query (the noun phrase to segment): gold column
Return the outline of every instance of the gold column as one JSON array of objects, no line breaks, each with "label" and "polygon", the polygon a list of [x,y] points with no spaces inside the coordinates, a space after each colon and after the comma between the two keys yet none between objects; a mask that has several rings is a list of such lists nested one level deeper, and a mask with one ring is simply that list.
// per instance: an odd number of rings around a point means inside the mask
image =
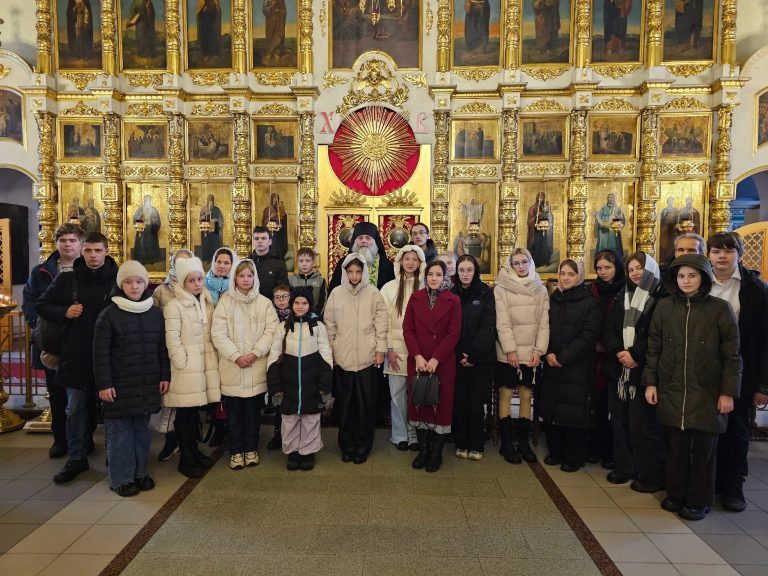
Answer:
[{"label": "gold column", "polygon": [[237,72],[243,74],[247,72],[247,36],[246,29],[247,12],[245,0],[234,0],[232,16],[232,34],[233,56],[233,69]]},{"label": "gold column", "polygon": [[592,0],[577,0],[575,11],[575,33],[576,39],[575,62],[576,67],[581,68],[588,66],[591,58],[591,46],[590,37]]},{"label": "gold column", "polygon": [[184,117],[180,114],[174,114],[170,116],[169,129],[169,162],[170,182],[167,189],[168,205],[168,216],[170,228],[169,241],[169,249],[172,255],[179,249],[188,247],[187,228],[187,212],[186,208],[187,198],[183,167],[184,153]]},{"label": "gold column", "polygon": [[239,255],[243,256],[251,254],[251,200],[249,186],[249,161],[250,157],[249,144],[249,116],[245,113],[234,113],[234,120],[235,140],[234,144],[235,162],[235,181],[232,187],[233,215],[234,223],[234,249]]},{"label": "gold column", "polygon": [[660,184],[657,180],[659,147],[658,146],[658,128],[659,112],[657,108],[645,108],[642,113],[641,152],[641,164],[640,168],[641,178],[636,217],[637,223],[636,249],[651,255],[656,255],[656,203],[660,197]]},{"label": "gold column", "polygon": [[37,53],[37,67],[36,72],[43,74],[51,74],[53,69],[52,62],[52,23],[51,0],[36,0],[36,31]]},{"label": "gold column", "polygon": [[181,75],[181,55],[180,44],[181,40],[180,29],[180,21],[179,4],[178,0],[165,0],[166,20],[166,40],[167,62],[167,68],[170,73],[176,75]]},{"label": "gold column", "polygon": [[451,29],[451,8],[449,0],[438,0],[437,23],[437,72],[447,72],[450,67]]},{"label": "gold column", "polygon": [[584,177],[586,161],[587,110],[576,110],[571,113],[571,179],[569,183],[568,198],[568,210],[567,221],[568,225],[567,240],[567,258],[583,261],[585,252],[587,211],[586,207],[588,195],[588,184]]},{"label": "gold column", "polygon": [[449,191],[448,172],[450,112],[441,110],[434,112],[435,140],[431,213],[431,236],[436,245],[438,251],[446,251],[448,246],[448,227]]},{"label": "gold column", "polygon": [[40,259],[41,264],[56,249],[53,235],[58,221],[57,207],[58,195],[57,186],[55,178],[55,131],[56,116],[48,112],[36,110],[34,112],[39,131],[39,139],[38,154],[39,160],[38,171],[40,178],[34,189],[34,198],[39,204],[38,218],[40,225],[38,237],[41,242]]},{"label": "gold column", "polygon": [[727,230],[731,220],[730,203],[735,197],[735,185],[733,181],[729,180],[731,144],[731,131],[733,110],[734,106],[729,104],[723,104],[718,109],[718,136],[715,148],[714,182],[710,191],[709,232],[710,234]]},{"label": "gold column", "polygon": [[104,212],[105,234],[109,242],[110,254],[119,264],[123,262],[124,257],[123,246],[124,233],[123,192],[120,176],[120,118],[116,113],[105,114],[105,156],[106,160],[105,173],[105,182],[102,192],[102,199],[104,203]]},{"label": "gold column", "polygon": [[736,41],[737,0],[722,0],[721,30],[721,43],[720,60],[722,64],[727,64],[734,67],[737,64],[735,47]]},{"label": "gold column", "polygon": [[300,147],[299,212],[299,241],[300,247],[306,247],[315,248],[317,243],[316,225],[317,213],[316,161],[315,156],[314,131],[315,112],[304,112],[299,115],[300,138],[301,142]]},{"label": "gold column", "polygon": [[118,69],[117,65],[116,16],[114,2],[116,0],[101,0],[101,36],[102,58],[102,66],[105,74],[112,75],[116,75]]},{"label": "gold column", "polygon": [[647,40],[646,51],[647,56],[646,61],[647,67],[659,66],[662,60],[662,44],[663,22],[663,14],[664,0],[648,0],[646,6],[646,36]]},{"label": "gold column", "polygon": [[519,4],[520,0],[507,0],[507,7],[505,15],[505,45],[504,66],[508,69],[513,70],[518,68],[519,58],[520,26],[520,8]]},{"label": "gold column", "polygon": [[517,141],[519,111],[505,108],[502,112],[502,177],[498,219],[499,237],[498,241],[499,259],[499,266],[503,265],[506,261],[517,242],[516,230],[518,215],[518,206],[520,195],[520,186],[517,177],[516,165],[518,156]]},{"label": "gold column", "polygon": [[301,0],[299,12],[300,44],[300,51],[299,65],[301,74],[307,74],[312,73],[313,69],[312,57],[313,33],[313,24],[312,20],[313,16],[312,4],[312,0]]}]

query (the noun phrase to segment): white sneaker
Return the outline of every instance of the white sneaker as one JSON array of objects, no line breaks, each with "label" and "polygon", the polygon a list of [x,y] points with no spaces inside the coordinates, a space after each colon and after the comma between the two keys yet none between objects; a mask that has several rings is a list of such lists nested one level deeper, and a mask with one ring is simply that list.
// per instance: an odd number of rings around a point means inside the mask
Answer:
[{"label": "white sneaker", "polygon": [[244,455],[244,460],[245,466],[255,466],[259,464],[259,457],[257,452],[253,451],[251,452],[246,452]]},{"label": "white sneaker", "polygon": [[231,456],[229,465],[230,469],[234,470],[241,469],[245,467],[244,455],[240,453]]},{"label": "white sneaker", "polygon": [[455,454],[456,458],[467,459],[469,454],[469,451],[465,449],[456,449]]},{"label": "white sneaker", "polygon": [[476,461],[482,460],[483,456],[483,452],[479,451],[470,451],[467,456],[469,460]]}]

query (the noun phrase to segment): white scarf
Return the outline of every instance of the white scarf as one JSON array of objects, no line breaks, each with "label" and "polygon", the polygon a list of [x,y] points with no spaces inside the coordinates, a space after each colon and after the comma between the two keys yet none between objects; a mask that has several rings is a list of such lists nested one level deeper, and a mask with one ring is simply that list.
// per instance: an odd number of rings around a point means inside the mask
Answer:
[{"label": "white scarf", "polygon": [[141,301],[134,301],[121,296],[115,296],[110,299],[121,310],[136,314],[143,313],[151,309],[154,303],[151,297]]}]

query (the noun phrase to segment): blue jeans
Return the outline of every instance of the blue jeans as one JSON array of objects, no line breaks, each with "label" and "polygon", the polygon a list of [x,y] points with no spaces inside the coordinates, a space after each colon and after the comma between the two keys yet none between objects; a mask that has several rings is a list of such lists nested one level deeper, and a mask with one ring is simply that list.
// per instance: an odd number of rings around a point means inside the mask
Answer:
[{"label": "blue jeans", "polygon": [[149,429],[149,415],[105,419],[105,426],[108,461],[109,483],[112,490],[147,475],[147,464],[151,442],[151,433]]},{"label": "blue jeans", "polygon": [[417,442],[416,437],[415,430],[408,426],[407,416],[408,398],[407,400],[406,380],[406,376],[389,375],[389,383],[391,398],[391,442],[396,444],[403,441],[411,443]]},{"label": "blue jeans", "polygon": [[89,418],[88,414],[91,407],[91,403],[88,398],[94,394],[91,390],[78,389],[66,387],[67,400],[66,415],[67,415],[66,426],[67,441],[70,460],[83,460],[87,458],[87,449],[85,440]]}]

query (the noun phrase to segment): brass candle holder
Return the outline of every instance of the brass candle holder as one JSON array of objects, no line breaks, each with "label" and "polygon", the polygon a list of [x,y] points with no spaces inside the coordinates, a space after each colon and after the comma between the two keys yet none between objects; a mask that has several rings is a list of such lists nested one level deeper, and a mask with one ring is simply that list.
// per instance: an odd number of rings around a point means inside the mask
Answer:
[{"label": "brass candle holder", "polygon": [[693,231],[695,227],[694,223],[691,219],[685,218],[678,221],[676,225],[676,229],[681,233],[688,233]]},{"label": "brass candle holder", "polygon": [[[10,396],[4,389],[4,380],[0,372],[0,433],[4,433],[13,431],[23,427],[24,421],[12,411],[4,407]],[[0,320],[18,306],[18,303],[8,296],[0,294]]]},{"label": "brass candle holder", "polygon": [[143,220],[136,220],[134,223],[134,228],[137,234],[142,233],[144,232],[145,228],[145,224]]},{"label": "brass candle holder", "polygon": [[618,218],[614,218],[616,219],[613,219],[610,225],[611,230],[615,232],[617,234],[621,232],[623,228],[622,220]]}]

